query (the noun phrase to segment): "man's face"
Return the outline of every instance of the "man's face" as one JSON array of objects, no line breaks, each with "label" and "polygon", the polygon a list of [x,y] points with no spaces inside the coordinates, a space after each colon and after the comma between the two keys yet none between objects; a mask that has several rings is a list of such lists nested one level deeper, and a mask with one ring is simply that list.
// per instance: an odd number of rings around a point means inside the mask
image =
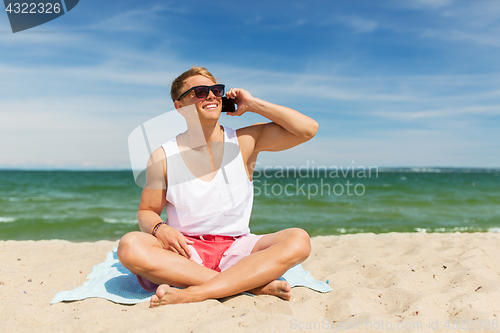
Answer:
[{"label": "man's face", "polygon": [[[221,97],[216,97],[211,90],[206,98],[197,98],[193,90],[179,101],[175,101],[176,108],[183,107],[194,104],[196,107],[200,121],[205,120],[218,120],[222,109],[222,101]],[[215,84],[214,82],[206,77],[198,75],[188,78],[181,91],[183,93],[193,87],[202,85],[211,86]]]}]

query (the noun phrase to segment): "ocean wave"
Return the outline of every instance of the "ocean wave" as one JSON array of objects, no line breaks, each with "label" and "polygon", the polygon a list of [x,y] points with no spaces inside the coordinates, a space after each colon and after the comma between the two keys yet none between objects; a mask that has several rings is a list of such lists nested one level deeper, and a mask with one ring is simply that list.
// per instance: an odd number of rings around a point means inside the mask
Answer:
[{"label": "ocean wave", "polygon": [[68,220],[72,219],[73,216],[68,214],[60,214],[58,215],[43,215],[36,217],[44,220],[48,220],[50,221],[55,220],[59,221],[60,220]]},{"label": "ocean wave", "polygon": [[41,196],[42,197],[37,197],[27,198],[27,201],[50,201],[53,199],[49,197],[45,197]]},{"label": "ocean wave", "polygon": [[137,224],[139,220],[135,219],[119,219],[103,218],[103,220],[105,223],[116,224]]},{"label": "ocean wave", "polygon": [[500,233],[500,227],[491,227],[493,228],[488,228],[488,232]]},{"label": "ocean wave", "polygon": [[[447,228],[443,227],[429,228],[414,228],[414,231],[424,233],[430,232],[437,233],[441,233],[462,232],[470,232],[481,231],[481,229],[476,227],[472,227],[462,226],[464,227],[459,227]],[[499,230],[500,233],[500,228],[496,228]]]},{"label": "ocean wave", "polygon": [[0,201],[19,202],[20,201],[51,201],[52,199],[53,198],[42,196],[38,196],[40,197],[4,197],[0,198]]},{"label": "ocean wave", "polygon": [[411,172],[420,173],[440,173],[444,170],[441,169],[435,168],[411,168],[410,170]]},{"label": "ocean wave", "polygon": [[0,217],[0,223],[8,223],[13,222],[17,220],[17,218],[9,217]]},{"label": "ocean wave", "polygon": [[355,227],[347,228],[339,227],[341,228],[336,228],[336,232],[339,234],[348,234],[367,233],[373,233],[374,231],[369,228],[357,228]]}]

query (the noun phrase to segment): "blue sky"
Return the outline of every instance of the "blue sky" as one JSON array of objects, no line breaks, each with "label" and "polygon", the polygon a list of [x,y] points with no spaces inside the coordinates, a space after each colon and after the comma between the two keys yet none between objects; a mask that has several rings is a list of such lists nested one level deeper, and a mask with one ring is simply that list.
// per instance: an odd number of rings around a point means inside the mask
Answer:
[{"label": "blue sky", "polygon": [[[316,119],[321,124],[317,136],[309,142],[286,152],[260,154],[261,166],[313,165],[317,166],[440,167],[500,167],[500,5],[499,1],[407,0],[286,1],[212,2],[194,0],[185,2],[112,0],[104,1],[82,0],[71,12],[51,22],[20,33],[12,34],[6,13],[0,13],[0,168],[32,168],[121,169],[130,167],[127,144],[128,135],[140,124],[173,109],[169,94],[169,83],[179,74],[193,65],[205,66],[227,86],[245,88],[257,97],[294,108]],[[239,117],[222,118],[221,124],[238,128],[264,119],[254,113]]]}]

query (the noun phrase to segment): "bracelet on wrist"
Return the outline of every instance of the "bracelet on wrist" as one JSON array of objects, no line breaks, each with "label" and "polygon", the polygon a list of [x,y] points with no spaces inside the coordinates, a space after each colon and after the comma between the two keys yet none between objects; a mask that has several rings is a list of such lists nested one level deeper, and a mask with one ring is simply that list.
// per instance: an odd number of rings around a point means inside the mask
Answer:
[{"label": "bracelet on wrist", "polygon": [[153,228],[151,233],[155,238],[156,236],[157,231],[162,224],[167,224],[167,223],[162,221],[162,222],[157,223]]}]

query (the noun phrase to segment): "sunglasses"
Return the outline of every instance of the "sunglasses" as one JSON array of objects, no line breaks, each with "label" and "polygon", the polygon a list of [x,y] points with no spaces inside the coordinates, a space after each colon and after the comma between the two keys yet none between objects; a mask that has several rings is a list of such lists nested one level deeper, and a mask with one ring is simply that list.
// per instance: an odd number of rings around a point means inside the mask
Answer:
[{"label": "sunglasses", "polygon": [[224,94],[225,85],[221,84],[215,84],[217,85],[208,86],[202,85],[193,87],[189,89],[182,94],[181,94],[177,100],[180,100],[189,93],[193,90],[194,90],[195,96],[198,98],[205,98],[208,96],[210,91],[212,91],[215,96],[218,97],[222,97]]}]

